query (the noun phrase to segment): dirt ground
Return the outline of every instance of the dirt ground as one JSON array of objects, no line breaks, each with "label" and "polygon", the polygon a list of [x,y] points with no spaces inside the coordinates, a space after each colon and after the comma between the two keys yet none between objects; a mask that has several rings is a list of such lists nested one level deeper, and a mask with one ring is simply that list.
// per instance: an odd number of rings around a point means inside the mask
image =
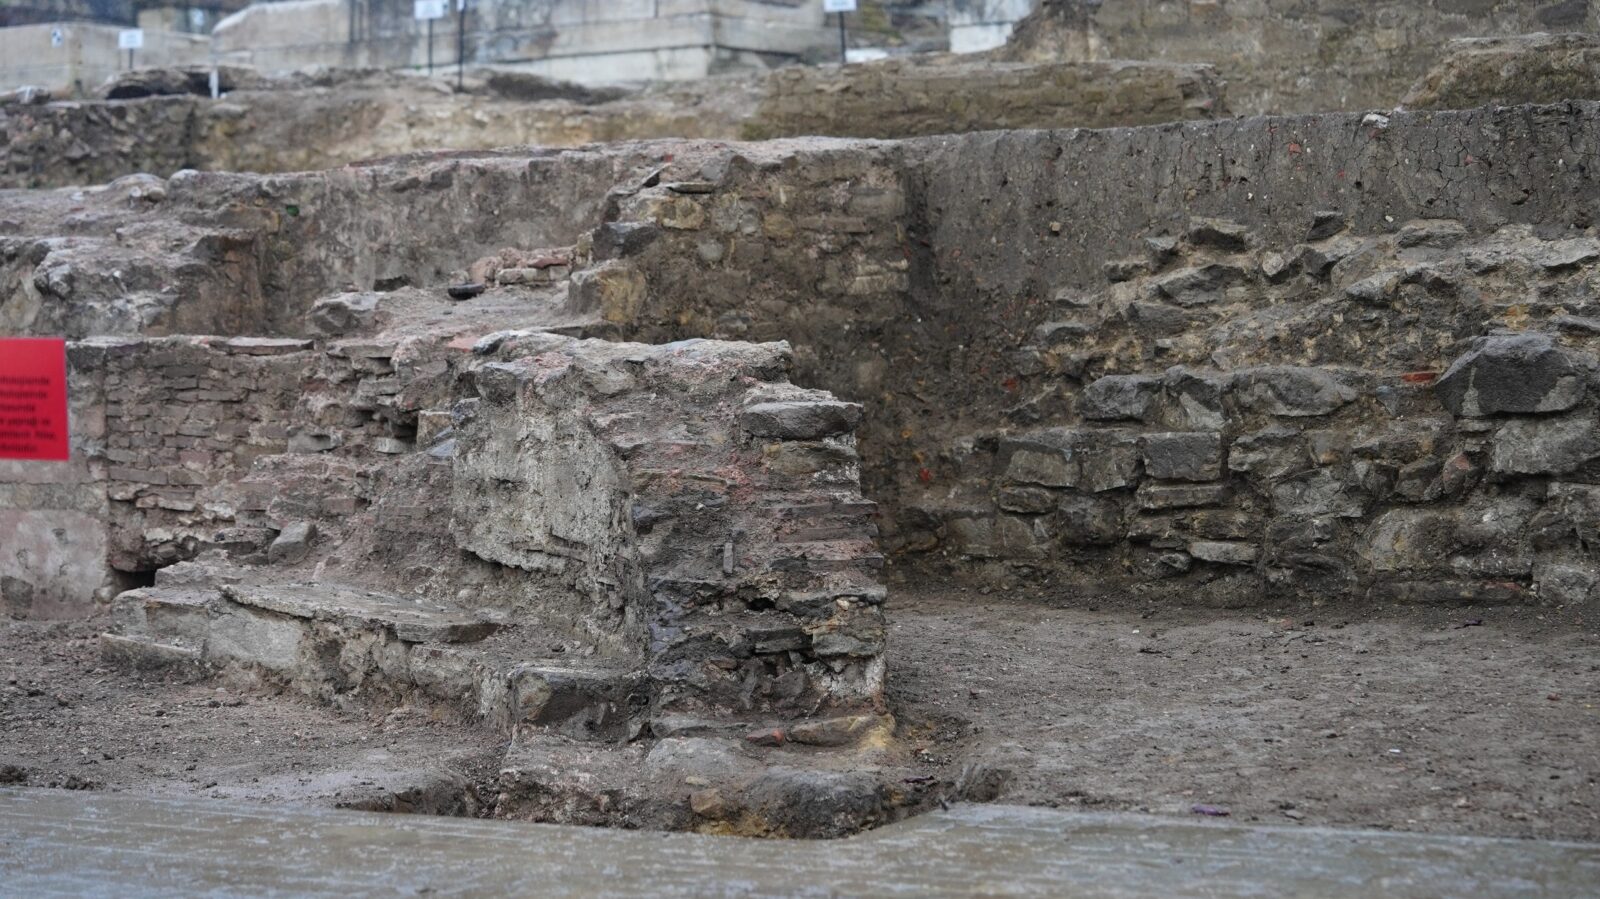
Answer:
[{"label": "dirt ground", "polygon": [[1007,802],[1186,815],[1225,811],[1238,821],[1600,841],[1600,613],[1585,617],[1532,608],[1291,609],[1265,613],[1124,608],[1086,610],[947,589],[892,592],[891,693],[903,726],[932,728],[959,738],[932,747],[933,763]]},{"label": "dirt ground", "polygon": [[[1111,607],[1092,609],[942,587],[897,589],[892,597],[891,693],[904,738],[919,747],[929,776],[952,783],[950,792],[1007,802],[1183,815],[1227,812],[1237,821],[1600,841],[1600,621],[1534,608],[1237,612]],[[481,815],[503,746],[497,737],[402,711],[380,718],[331,710],[293,696],[244,693],[213,683],[136,676],[101,666],[96,642],[103,623],[0,623],[0,783]]]},{"label": "dirt ground", "polygon": [[0,621],[0,784],[120,791],[448,814],[475,814],[479,809],[478,788],[495,775],[504,747],[496,738],[400,711],[375,719],[345,713],[293,696],[237,691],[213,682],[131,673],[101,665],[97,636],[107,628],[104,621],[53,623]]}]

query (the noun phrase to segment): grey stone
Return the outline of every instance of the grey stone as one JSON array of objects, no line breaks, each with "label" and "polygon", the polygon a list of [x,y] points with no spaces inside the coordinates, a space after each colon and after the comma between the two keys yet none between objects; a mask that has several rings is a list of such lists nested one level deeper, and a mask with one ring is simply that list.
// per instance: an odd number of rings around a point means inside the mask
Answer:
[{"label": "grey stone", "polygon": [[1304,239],[1308,241],[1319,241],[1333,236],[1347,227],[1347,221],[1343,215],[1337,211],[1321,210],[1313,213],[1313,221]]},{"label": "grey stone", "polygon": [[1355,400],[1358,393],[1326,370],[1294,366],[1266,366],[1242,370],[1235,374],[1231,385],[1235,396],[1241,407],[1272,415],[1288,417],[1310,417],[1328,414]]},{"label": "grey stone", "polygon": [[1219,564],[1246,566],[1255,564],[1260,555],[1259,548],[1252,544],[1223,541],[1195,541],[1188,544],[1187,551],[1192,558]]},{"label": "grey stone", "polygon": [[312,542],[317,534],[314,522],[298,521],[285,526],[279,533],[268,548],[268,559],[275,564],[295,564],[305,559],[309,554]]},{"label": "grey stone", "polygon": [[1358,489],[1328,468],[1317,468],[1274,484],[1271,489],[1273,507],[1277,514],[1299,516],[1329,516],[1339,518],[1359,518],[1365,514],[1368,500]]},{"label": "grey stone", "polygon": [[1041,518],[1031,516],[1026,518],[1012,515],[974,517],[955,517],[946,522],[946,531],[953,548],[966,555],[982,558],[1044,558],[1048,556],[1049,535]]},{"label": "grey stone", "polygon": [[1544,602],[1568,605],[1586,603],[1596,595],[1596,588],[1600,583],[1600,573],[1591,565],[1574,564],[1557,562],[1542,562],[1534,565],[1533,578],[1539,598]]},{"label": "grey stone", "polygon": [[1505,423],[1495,434],[1490,455],[1491,471],[1504,474],[1562,474],[1574,471],[1600,456],[1600,429],[1594,419],[1586,416],[1573,416],[1556,419],[1514,419]]},{"label": "grey stone", "polygon": [[1546,244],[1535,254],[1533,261],[1543,269],[1552,272],[1564,272],[1595,261],[1600,258],[1600,241],[1579,238],[1569,240],[1553,241]]},{"label": "grey stone", "polygon": [[1152,510],[1217,505],[1226,501],[1230,495],[1228,487],[1223,484],[1165,485],[1147,483],[1140,486],[1137,492],[1137,500],[1141,509]]},{"label": "grey stone", "polygon": [[1241,252],[1249,248],[1250,236],[1248,229],[1238,223],[1221,219],[1201,218],[1193,221],[1186,235],[1187,241],[1193,246],[1217,250],[1230,253]]},{"label": "grey stone", "polygon": [[1530,333],[1479,338],[1467,352],[1457,359],[1435,385],[1436,396],[1451,413],[1458,416],[1484,416],[1509,413],[1515,414],[1546,413],[1566,410],[1578,404],[1584,397],[1586,390],[1581,370],[1567,351],[1555,345],[1547,335]]},{"label": "grey stone", "polygon": [[1025,514],[1041,514],[1054,510],[1058,504],[1058,494],[1054,491],[1039,487],[1020,487],[1014,486],[1004,488],[999,491],[996,498],[996,505],[1003,510]]},{"label": "grey stone", "polygon": [[375,293],[345,293],[321,299],[314,304],[307,316],[308,324],[317,331],[328,336],[340,336],[350,334],[370,328],[375,320],[378,297]]},{"label": "grey stone", "polygon": [[1063,499],[1054,520],[1057,535],[1062,542],[1071,545],[1094,546],[1111,545],[1122,539],[1124,532],[1123,519],[1125,511],[1123,504],[1103,497],[1075,495]]},{"label": "grey stone", "polygon": [[863,408],[858,404],[832,400],[788,401],[758,403],[747,407],[740,413],[740,425],[746,432],[755,436],[791,440],[807,440],[850,433],[860,424]]},{"label": "grey stone", "polygon": [[1001,451],[1008,458],[1006,477],[1013,482],[1053,487],[1076,487],[1092,492],[1099,492],[1133,485],[1138,475],[1139,455],[1136,437],[1124,431],[1059,428],[1036,431],[1009,439],[1002,444]]},{"label": "grey stone", "polygon": [[1305,468],[1308,464],[1307,452],[1302,444],[1300,431],[1278,426],[1272,426],[1262,431],[1237,437],[1229,449],[1227,462],[1229,471],[1252,474],[1262,478],[1275,480]]},{"label": "grey stone", "polygon": [[1084,418],[1091,420],[1113,421],[1120,420],[1146,420],[1161,388],[1161,376],[1140,375],[1107,375],[1092,382],[1083,391],[1080,411]]},{"label": "grey stone", "polygon": [[1175,365],[1163,374],[1164,391],[1167,402],[1163,409],[1163,421],[1171,428],[1198,431],[1223,429],[1227,422],[1223,399],[1227,377],[1216,373],[1197,370]]},{"label": "grey stone", "polygon": [[1189,307],[1214,304],[1225,299],[1227,289],[1247,281],[1247,273],[1240,266],[1222,263],[1212,263],[1206,265],[1182,269],[1163,278],[1154,284],[1158,294],[1181,306]]},{"label": "grey stone", "polygon": [[1402,273],[1391,271],[1379,273],[1356,282],[1345,289],[1346,296],[1360,303],[1373,306],[1386,305],[1395,298],[1402,279]]},{"label": "grey stone", "polygon": [[1221,477],[1223,448],[1222,435],[1217,432],[1170,432],[1145,435],[1143,439],[1143,455],[1146,472],[1151,477],[1166,480],[1211,481]]},{"label": "grey stone", "polygon": [[1424,247],[1442,249],[1452,247],[1460,243],[1467,235],[1466,227],[1456,220],[1415,220],[1405,224],[1395,236],[1396,245],[1403,248]]}]

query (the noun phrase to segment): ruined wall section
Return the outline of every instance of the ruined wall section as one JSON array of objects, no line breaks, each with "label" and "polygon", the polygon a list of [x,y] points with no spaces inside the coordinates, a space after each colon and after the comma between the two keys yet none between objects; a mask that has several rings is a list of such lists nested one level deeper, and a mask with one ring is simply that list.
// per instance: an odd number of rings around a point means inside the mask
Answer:
[{"label": "ruined wall section", "polygon": [[885,441],[908,428],[918,429],[893,385],[917,377],[912,369],[890,370],[887,347],[915,345],[926,323],[911,295],[912,248],[907,239],[907,193],[889,144],[811,140],[744,146],[677,161],[653,185],[618,192],[605,221],[585,242],[591,263],[573,275],[568,302],[574,312],[594,313],[627,339],[656,342],[696,337],[759,341],[791,340],[796,382],[825,388],[867,407],[861,435],[870,462],[864,474],[869,495],[881,495]]},{"label": "ruined wall section", "polygon": [[590,574],[579,583],[601,602],[631,609],[645,627],[655,716],[738,716],[802,718],[824,711],[882,711],[884,624],[872,504],[861,497],[854,434],[861,408],[787,383],[787,346],[690,341],[660,346],[582,341],[545,334],[517,334],[495,339],[490,356],[512,359],[477,365],[473,377],[480,398],[462,418],[454,464],[453,521],[460,545],[492,561],[533,570],[576,563]]},{"label": "ruined wall section", "polygon": [[1433,114],[1266,119],[1160,129],[982,136],[927,146],[912,202],[927,215],[913,230],[922,308],[965,338],[927,354],[928,428],[916,455],[937,460],[914,479],[906,457],[893,484],[922,486],[887,502],[896,526],[889,545],[998,579],[1049,577],[1090,590],[1133,588],[1190,600],[1248,604],[1276,594],[1397,600],[1586,600],[1593,587],[1583,504],[1593,485],[1592,321],[1600,257],[1592,210],[1596,173],[1573,161],[1592,156],[1600,138],[1593,104]]},{"label": "ruined wall section", "polygon": [[75,346],[69,348],[68,383],[71,458],[68,462],[0,461],[0,545],[7,549],[0,557],[0,616],[27,618],[71,617],[85,614],[95,599],[106,600],[120,584],[108,564],[106,520],[108,513],[103,467],[96,457],[105,441],[104,390],[99,368],[92,363],[93,350]]},{"label": "ruined wall section", "polygon": [[555,151],[510,155],[423,156],[371,166],[267,177],[187,171],[166,179],[137,175],[73,195],[71,216],[63,217],[58,197],[18,192],[0,220],[0,326],[13,333],[64,336],[73,339],[105,334],[207,334],[299,336],[307,333],[305,314],[319,298],[345,290],[440,284],[472,260],[506,247],[567,246],[597,222],[610,187],[660,157],[648,144],[618,153]]}]

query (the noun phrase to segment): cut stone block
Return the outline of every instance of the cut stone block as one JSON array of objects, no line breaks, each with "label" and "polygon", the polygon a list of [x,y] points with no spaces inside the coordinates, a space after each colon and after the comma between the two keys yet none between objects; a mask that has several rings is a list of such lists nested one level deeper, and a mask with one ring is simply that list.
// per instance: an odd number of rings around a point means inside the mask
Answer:
[{"label": "cut stone block", "polygon": [[241,605],[265,610],[296,618],[327,621],[365,629],[387,630],[404,642],[464,643],[480,640],[497,630],[497,623],[476,618],[448,606],[331,584],[267,585],[230,585],[222,588],[225,598]]}]

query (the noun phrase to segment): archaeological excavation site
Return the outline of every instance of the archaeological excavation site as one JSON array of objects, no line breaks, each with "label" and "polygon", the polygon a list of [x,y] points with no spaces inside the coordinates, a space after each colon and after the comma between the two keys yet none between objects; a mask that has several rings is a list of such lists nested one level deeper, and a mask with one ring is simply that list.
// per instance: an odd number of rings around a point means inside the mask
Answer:
[{"label": "archaeological excavation site", "polygon": [[[118,839],[141,848],[148,809],[225,828],[340,810],[411,827],[523,822],[754,838],[738,879],[684,895],[879,895],[895,880],[914,895],[1067,895],[1051,877],[1085,878],[1089,895],[1597,895],[1600,874],[1600,4],[1591,0],[865,0],[825,14],[821,0],[479,0],[440,13],[387,0],[295,0],[168,9],[152,3],[0,2],[0,234],[0,456],[18,455],[23,346],[64,341],[67,458],[0,460],[0,893],[107,895],[116,867],[58,879]],[[1370,838],[1358,861],[1307,863],[1263,894],[1191,881],[1102,890],[1123,868],[1037,871],[1040,828],[1127,821],[1177,879],[1185,870],[1151,831],[1281,840],[1279,862]],[[1013,826],[1035,835],[980,883],[940,872],[1003,849]],[[441,892],[599,895],[463,876]],[[319,893],[332,881],[250,881],[232,883],[250,895]],[[199,882],[137,880],[134,894],[206,894]],[[618,841],[638,877],[669,858]],[[1390,857],[1383,890],[1349,872]]]}]

